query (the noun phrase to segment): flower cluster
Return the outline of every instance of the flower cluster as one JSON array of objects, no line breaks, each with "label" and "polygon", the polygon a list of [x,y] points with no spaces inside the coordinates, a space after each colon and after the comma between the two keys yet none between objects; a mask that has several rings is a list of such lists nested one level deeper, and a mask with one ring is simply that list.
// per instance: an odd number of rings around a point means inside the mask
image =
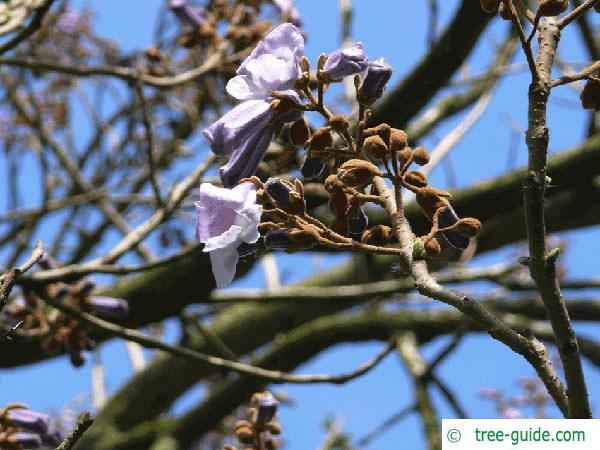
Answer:
[{"label": "flower cluster", "polygon": [[[271,435],[279,435],[281,432],[281,426],[278,422],[274,420],[279,402],[275,398],[269,391],[264,391],[253,395],[248,413],[248,420],[238,420],[235,425],[235,435],[240,444],[244,445],[246,450],[274,450],[278,448],[279,444]],[[227,445],[222,450],[237,450],[235,446]]]},{"label": "flower cluster", "polygon": [[508,395],[500,389],[484,388],[478,390],[479,397],[492,402],[501,418],[512,419],[526,418],[527,414],[526,410],[534,411],[532,416],[536,418],[547,418],[547,406],[551,403],[551,399],[539,379],[525,377],[518,380],[518,384],[522,391],[520,395]]},{"label": "flower cluster", "polygon": [[0,448],[8,450],[17,449],[26,449],[55,448],[61,443],[62,438],[55,426],[54,422],[48,415],[30,410],[27,406],[19,403],[10,403],[0,410]]},{"label": "flower cluster", "polygon": [[[389,225],[379,224],[370,227],[365,205],[371,203],[385,207],[385,199],[375,186],[375,180],[390,180],[394,191],[409,190],[415,193],[417,202],[432,224],[430,232],[414,240],[414,256],[418,258],[433,257],[442,250],[435,236],[440,232],[453,247],[465,250],[482,225],[474,218],[459,218],[450,203],[450,193],[431,187],[424,173],[411,169],[411,164],[424,165],[429,162],[429,153],[422,147],[410,148],[406,132],[383,124],[369,128],[370,107],[381,97],[392,74],[392,67],[382,59],[369,60],[361,42],[319,57],[315,78],[310,76],[310,62],[305,55],[302,35],[294,25],[287,23],[276,27],[254,50],[227,84],[227,91],[241,102],[203,132],[215,154],[231,157],[219,171],[224,188],[202,184],[197,205],[198,220],[197,235],[210,255],[218,288],[232,282],[240,253],[246,253],[249,247],[293,251],[309,249],[319,244],[334,249],[357,249],[381,254],[396,255],[401,253],[394,242],[394,233]],[[308,214],[303,184],[300,180],[274,175],[265,182],[255,175],[274,137],[284,126],[287,130],[288,151],[295,153],[300,146],[307,150],[300,170],[305,179],[321,181],[329,198],[328,204],[332,219],[329,223]],[[342,81],[345,77],[354,77],[359,119],[352,128],[352,118],[332,113],[324,103],[324,95],[330,84]],[[303,116],[306,111],[318,112],[325,120],[325,125],[314,129]]]},{"label": "flower cluster", "polygon": [[[95,342],[88,337],[85,327],[76,320],[58,311],[47,308],[43,301],[34,291],[24,290],[22,295],[18,296],[2,311],[5,323],[12,325],[23,322],[22,329],[28,333],[43,337],[43,347],[52,354],[65,349],[69,355],[71,363],[76,367],[82,366],[85,361],[85,350],[92,350],[95,346]],[[47,285],[44,294],[56,301],[64,302],[85,312],[94,314],[105,319],[122,319],[128,316],[129,308],[127,301],[123,299],[92,294],[96,284],[89,280],[84,280],[73,284],[56,283]],[[37,263],[44,269],[56,268],[55,264],[47,255]]]}]

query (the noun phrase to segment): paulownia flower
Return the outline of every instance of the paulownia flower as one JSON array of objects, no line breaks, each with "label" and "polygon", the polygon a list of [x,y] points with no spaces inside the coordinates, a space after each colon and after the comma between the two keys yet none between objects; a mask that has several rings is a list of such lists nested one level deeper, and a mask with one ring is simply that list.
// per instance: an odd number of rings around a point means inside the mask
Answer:
[{"label": "paulownia flower", "polygon": [[225,156],[232,154],[229,162],[220,169],[221,180],[226,187],[233,187],[242,179],[254,174],[266,151],[273,136],[276,121],[284,122],[297,120],[300,114],[294,110],[291,114],[275,117],[271,104],[273,92],[284,93],[296,102],[300,101],[298,94],[293,89],[294,82],[300,75],[299,63],[304,53],[304,40],[298,29],[289,22],[277,27],[263,39],[237,70],[237,75],[228,82],[226,89],[230,95],[244,102],[236,106],[203,132],[214,153]]},{"label": "paulownia flower", "polygon": [[188,4],[187,0],[169,0],[169,8],[177,17],[180,21],[193,27],[198,28],[206,23],[205,10],[201,8],[194,7]]},{"label": "paulownia flower", "polygon": [[258,226],[263,207],[256,204],[256,192],[253,183],[243,183],[231,189],[219,188],[204,182],[200,187],[200,199],[196,202],[197,216],[197,237],[205,246],[203,252],[209,252],[214,276],[218,287],[221,288],[231,283],[235,275],[237,263],[239,259],[238,248],[243,243],[255,243],[259,238]]},{"label": "paulownia flower", "polygon": [[369,64],[362,42],[358,42],[347,48],[339,49],[330,54],[323,68],[326,77],[333,81],[339,81],[346,77],[360,73],[366,70]]}]

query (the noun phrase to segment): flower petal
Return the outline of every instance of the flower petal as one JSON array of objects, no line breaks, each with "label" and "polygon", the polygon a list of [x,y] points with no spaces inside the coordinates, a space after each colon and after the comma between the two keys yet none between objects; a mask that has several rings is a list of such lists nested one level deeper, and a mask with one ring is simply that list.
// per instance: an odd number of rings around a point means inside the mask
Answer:
[{"label": "flower petal", "polygon": [[238,247],[233,245],[228,247],[211,251],[210,256],[213,274],[216,281],[217,288],[222,288],[230,284],[233,280],[235,276],[237,263],[239,259],[237,248]]}]

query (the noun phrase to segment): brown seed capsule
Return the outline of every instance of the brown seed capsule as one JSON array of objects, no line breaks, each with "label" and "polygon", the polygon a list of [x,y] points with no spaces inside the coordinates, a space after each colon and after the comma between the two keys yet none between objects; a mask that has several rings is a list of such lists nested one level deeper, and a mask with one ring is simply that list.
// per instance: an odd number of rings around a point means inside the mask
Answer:
[{"label": "brown seed capsule", "polygon": [[329,148],[333,145],[333,138],[331,133],[328,128],[318,128],[314,133],[310,140],[307,143],[310,150],[322,151]]},{"label": "brown seed capsule", "polygon": [[253,430],[249,427],[243,427],[236,429],[235,433],[236,437],[241,443],[246,444],[250,444],[253,442],[254,438],[254,434]]},{"label": "brown seed capsule", "polygon": [[310,129],[306,120],[303,116],[302,118],[296,121],[290,126],[289,131],[289,139],[293,146],[304,146],[306,142],[310,139]]},{"label": "brown seed capsule", "polygon": [[460,234],[465,237],[472,238],[478,235],[481,229],[481,223],[478,219],[470,217],[466,217],[459,220],[455,226],[455,230]]},{"label": "brown seed capsule", "polygon": [[598,111],[600,110],[600,78],[594,77],[590,77],[586,83],[580,97],[584,109],[589,109],[593,110]]},{"label": "brown seed capsule", "polygon": [[415,163],[421,166],[422,166],[428,163],[430,159],[430,155],[429,154],[425,148],[420,146],[415,149],[413,153],[413,159]]},{"label": "brown seed capsule", "polygon": [[278,422],[272,421],[265,424],[265,428],[272,434],[274,435],[278,435],[281,433],[282,429],[281,425]]},{"label": "brown seed capsule", "polygon": [[564,12],[568,9],[569,4],[568,0],[541,0],[539,7],[539,14],[542,16],[556,16]]},{"label": "brown seed capsule", "polygon": [[392,231],[390,227],[383,225],[378,225],[370,228],[366,230],[363,234],[361,238],[361,242],[365,244],[383,247],[387,245],[390,242]]},{"label": "brown seed capsule", "polygon": [[333,215],[337,218],[345,218],[348,208],[348,197],[343,191],[339,190],[331,193],[329,201],[329,208]]},{"label": "brown seed capsule", "polygon": [[428,182],[427,177],[423,174],[417,171],[410,170],[405,173],[404,177],[404,181],[409,184],[416,187],[423,187],[427,186]]},{"label": "brown seed capsule", "polygon": [[436,238],[432,238],[425,243],[425,250],[428,256],[436,256],[441,252],[441,248],[439,243]]},{"label": "brown seed capsule", "polygon": [[402,130],[394,128],[391,129],[391,151],[399,152],[406,148],[407,144],[408,137],[406,133]]},{"label": "brown seed capsule", "polygon": [[364,160],[352,159],[341,165],[337,175],[340,180],[347,186],[354,187],[361,187],[370,184],[375,176],[383,176],[384,174],[374,164]]},{"label": "brown seed capsule", "polygon": [[364,142],[363,146],[366,153],[373,159],[377,160],[381,160],[385,158],[388,152],[388,148],[383,139],[379,135],[375,135],[367,138]]},{"label": "brown seed capsule", "polygon": [[333,130],[337,131],[335,132],[343,133],[348,130],[349,125],[350,125],[348,120],[344,115],[339,114],[332,116],[329,120],[329,124]]},{"label": "brown seed capsule", "polygon": [[490,13],[491,14],[496,13],[497,10],[500,2],[499,0],[480,0],[481,7],[486,13]]}]

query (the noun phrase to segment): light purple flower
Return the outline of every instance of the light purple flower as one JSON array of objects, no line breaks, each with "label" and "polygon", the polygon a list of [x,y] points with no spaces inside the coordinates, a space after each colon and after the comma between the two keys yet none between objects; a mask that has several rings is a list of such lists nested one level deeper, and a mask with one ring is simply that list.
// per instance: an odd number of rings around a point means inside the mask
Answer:
[{"label": "light purple flower", "polygon": [[301,16],[299,10],[295,6],[295,0],[273,0],[274,4],[281,14],[289,16],[291,23],[300,28],[303,25]]},{"label": "light purple flower", "polygon": [[39,434],[46,434],[51,425],[51,420],[50,416],[24,408],[14,408],[8,410],[6,414],[7,422],[11,425],[22,429],[22,430]]},{"label": "light purple flower", "polygon": [[[300,102],[298,94],[292,90],[295,81],[300,75],[299,63],[304,53],[304,40],[298,29],[294,25],[287,23],[277,27],[263,39],[237,70],[237,75],[229,81],[226,88],[229,94],[244,102],[236,106],[203,132],[210,145],[213,152],[222,156],[232,154],[229,162],[220,169],[221,179],[226,187],[233,187],[243,178],[253,175],[264,156],[273,136],[274,128],[272,123],[274,119],[271,107],[271,96],[274,91],[283,92],[295,101]],[[298,119],[298,112],[292,110],[292,114],[276,117],[280,121],[292,121]]]},{"label": "light purple flower", "polygon": [[519,410],[513,407],[506,407],[501,413],[501,417],[505,419],[519,419],[523,417],[522,412]]},{"label": "light purple flower", "polygon": [[90,302],[95,314],[101,317],[120,319],[127,317],[129,310],[129,306],[126,300],[120,298],[116,298],[104,296],[90,296]]},{"label": "light purple flower", "polygon": [[83,22],[83,18],[80,13],[70,8],[67,8],[57,21],[57,29],[62,33],[69,35],[73,35],[77,31],[77,27]]},{"label": "light purple flower", "polygon": [[204,182],[200,187],[200,199],[195,203],[197,210],[197,237],[205,246],[203,252],[210,252],[213,273],[219,289],[231,283],[235,275],[236,267],[239,257],[237,249],[242,243],[255,243],[259,238],[258,226],[263,207],[256,204],[256,192],[253,183],[243,183],[231,189],[219,188]]},{"label": "light purple flower", "polygon": [[6,437],[6,441],[11,445],[15,445],[17,447],[12,447],[10,448],[31,449],[36,449],[42,447],[42,440],[40,436],[36,434],[24,432],[16,432],[12,433]]},{"label": "light purple flower", "polygon": [[337,50],[330,54],[323,68],[326,75],[333,81],[339,81],[348,76],[354,75],[366,71],[369,64],[363,45],[360,41],[347,48]]},{"label": "light purple flower", "polygon": [[202,8],[194,7],[188,4],[187,0],[169,0],[169,9],[177,16],[180,21],[193,27],[200,27],[206,23],[206,11]]}]

